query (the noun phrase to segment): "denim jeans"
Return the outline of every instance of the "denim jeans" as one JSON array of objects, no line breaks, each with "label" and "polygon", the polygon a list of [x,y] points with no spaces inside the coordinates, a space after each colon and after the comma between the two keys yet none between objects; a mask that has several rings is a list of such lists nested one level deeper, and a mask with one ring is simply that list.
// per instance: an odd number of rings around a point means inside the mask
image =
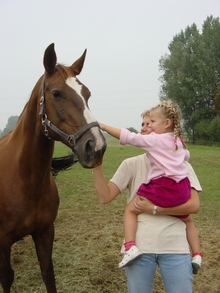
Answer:
[{"label": "denim jeans", "polygon": [[158,265],[163,282],[166,293],[192,293],[192,283],[193,279],[192,274],[192,267],[190,258],[190,254],[143,254],[142,257],[134,261],[131,265],[126,267],[126,272],[128,283],[128,293],[153,293],[153,288],[154,276],[157,265]]}]

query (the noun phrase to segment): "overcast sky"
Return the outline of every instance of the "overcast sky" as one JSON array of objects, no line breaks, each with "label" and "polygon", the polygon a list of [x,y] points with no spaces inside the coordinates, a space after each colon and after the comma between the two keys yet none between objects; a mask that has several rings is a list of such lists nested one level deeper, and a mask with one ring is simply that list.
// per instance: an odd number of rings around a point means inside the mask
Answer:
[{"label": "overcast sky", "polygon": [[87,48],[87,55],[83,70],[78,78],[89,88],[92,94],[89,104],[94,116],[98,121],[118,127],[133,127],[139,130],[141,122],[140,113],[159,102],[159,95],[160,83],[158,79],[162,74],[159,70],[159,59],[168,52],[168,45],[176,34],[195,23],[200,31],[207,16],[212,15],[217,18],[220,14],[220,0],[107,0],[40,0],[36,1],[28,0],[0,0],[0,37],[1,41],[0,52],[0,91],[1,95],[0,120],[0,130],[4,129],[10,116],[20,115],[26,103],[35,84],[44,71],[42,60],[46,47],[53,42],[56,50],[58,63],[70,65],[81,56],[85,48]]}]

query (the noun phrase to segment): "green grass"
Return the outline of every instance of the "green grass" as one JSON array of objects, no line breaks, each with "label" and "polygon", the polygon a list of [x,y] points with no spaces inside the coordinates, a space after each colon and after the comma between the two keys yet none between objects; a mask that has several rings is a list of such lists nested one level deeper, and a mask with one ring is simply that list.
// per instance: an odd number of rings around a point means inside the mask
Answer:
[{"label": "green grass", "polygon": [[[122,225],[124,208],[126,203],[125,195],[119,196],[111,203],[107,205],[102,205],[98,202],[93,181],[92,171],[81,167],[77,162],[70,170],[59,173],[56,179],[60,197],[60,206],[58,216],[55,223],[56,232],[54,245],[53,258],[58,290],[59,293],[126,293],[126,279],[124,270],[118,270],[117,265],[120,260],[119,253],[123,237]],[[203,191],[200,195],[201,203],[201,210],[199,214],[192,216],[199,232],[202,250],[205,256],[202,268],[194,280],[194,293],[220,293],[219,277],[220,269],[219,263],[220,259],[220,191],[220,148],[202,146],[188,145],[191,155],[190,161],[199,178]],[[12,251],[12,264],[15,271],[15,281],[13,285],[12,293],[23,293],[30,292],[41,293],[46,291],[41,278],[33,243],[30,237],[25,237],[25,245],[14,245]],[[108,147],[104,157],[103,165],[106,179],[110,179],[121,162],[126,158],[143,153],[140,149],[128,146],[120,146],[117,140],[108,137]],[[60,143],[56,143],[54,157],[68,155],[69,149]],[[157,271],[156,276],[154,293],[160,293],[164,292],[160,277]]]},{"label": "green grass", "polygon": [[219,219],[220,197],[220,147],[196,146],[188,146],[191,154],[190,164],[191,163],[199,179],[203,189],[203,191],[200,195],[201,204],[200,219],[201,217],[205,218],[207,213],[211,214],[210,215],[209,223],[213,223],[213,225],[216,225],[216,219]]}]

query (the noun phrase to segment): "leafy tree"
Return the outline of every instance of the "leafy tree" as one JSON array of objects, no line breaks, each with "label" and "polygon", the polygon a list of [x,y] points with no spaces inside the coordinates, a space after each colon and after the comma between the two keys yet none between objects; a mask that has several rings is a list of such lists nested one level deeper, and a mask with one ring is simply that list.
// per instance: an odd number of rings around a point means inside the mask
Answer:
[{"label": "leafy tree", "polygon": [[162,83],[160,95],[161,100],[171,99],[177,102],[180,106],[182,110],[185,124],[185,129],[190,138],[194,140],[195,126],[202,120],[206,120],[211,121],[215,116],[219,114],[220,108],[220,52],[220,25],[219,18],[214,18],[211,16],[204,22],[201,35],[195,24],[189,26],[174,37],[168,47],[170,54],[161,57],[160,62],[160,70],[164,72],[160,79]]},{"label": "leafy tree", "polygon": [[214,106],[214,107],[213,111],[216,112],[217,115],[220,115],[220,84],[216,86],[218,87],[217,88],[215,93],[214,94],[213,100]]},{"label": "leafy tree", "polygon": [[126,128],[131,132],[138,133],[138,131],[132,127],[128,127],[130,128]]},{"label": "leafy tree", "polygon": [[19,117],[20,116],[12,116],[8,118],[8,121],[6,126],[3,131],[1,135],[4,135],[8,133],[13,130],[16,124]]},{"label": "leafy tree", "polygon": [[204,142],[205,141],[211,143],[220,142],[220,116],[216,116],[215,118],[210,121],[210,123],[207,123],[207,120],[203,120],[198,123],[195,127],[196,133],[196,140]]},{"label": "leafy tree", "polygon": [[210,136],[210,141],[216,142],[220,142],[220,116],[216,116],[210,123],[210,130],[209,128]]}]

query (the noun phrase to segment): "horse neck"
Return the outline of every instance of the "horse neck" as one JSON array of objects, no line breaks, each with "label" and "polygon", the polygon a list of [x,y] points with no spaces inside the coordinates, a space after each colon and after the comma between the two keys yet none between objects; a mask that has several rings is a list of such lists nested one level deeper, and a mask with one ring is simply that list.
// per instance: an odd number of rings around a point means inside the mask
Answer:
[{"label": "horse neck", "polygon": [[18,146],[19,150],[19,154],[20,160],[24,159],[24,161],[32,160],[35,165],[40,165],[42,170],[44,166],[48,169],[48,164],[51,164],[54,146],[54,141],[47,138],[44,134],[42,125],[41,120],[41,116],[39,116],[39,102],[40,98],[38,94],[33,90],[30,98],[24,109],[14,130],[11,136],[11,140]]}]

